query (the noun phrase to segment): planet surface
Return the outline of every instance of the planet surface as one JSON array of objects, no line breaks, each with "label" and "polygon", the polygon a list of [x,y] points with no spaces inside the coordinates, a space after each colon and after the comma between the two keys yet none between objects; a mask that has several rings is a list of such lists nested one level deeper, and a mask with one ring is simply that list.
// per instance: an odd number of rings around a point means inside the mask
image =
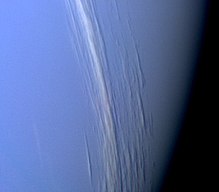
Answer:
[{"label": "planet surface", "polygon": [[48,192],[54,191],[61,192],[145,192],[159,191],[160,187],[175,141],[180,130],[180,126],[195,66],[196,57],[201,36],[202,20],[204,16],[205,1],[184,0],[154,1],[143,1],[113,0],[109,1],[91,0],[78,0],[30,1],[29,0],[0,2],[0,93],[0,191],[5,192]]}]

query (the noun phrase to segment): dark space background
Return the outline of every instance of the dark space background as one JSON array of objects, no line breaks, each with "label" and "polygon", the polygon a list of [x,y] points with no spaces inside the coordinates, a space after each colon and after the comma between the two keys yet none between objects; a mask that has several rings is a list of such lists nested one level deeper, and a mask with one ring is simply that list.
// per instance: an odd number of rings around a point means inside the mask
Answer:
[{"label": "dark space background", "polygon": [[219,64],[218,58],[219,52],[218,44],[219,12],[219,6],[217,5],[218,1],[208,1],[206,9],[206,16],[204,21],[204,26],[200,48],[196,61],[197,66],[193,81],[189,99],[186,109],[180,135],[175,148],[174,154],[168,167],[168,170],[166,176],[162,185],[161,192],[201,191],[218,191],[215,186],[218,175],[216,168],[216,157],[218,152],[217,145],[218,143],[216,137],[217,137],[218,121],[219,117],[217,117],[218,112],[218,108],[216,103],[217,99],[218,85],[217,83],[218,79],[218,68],[215,67]]}]

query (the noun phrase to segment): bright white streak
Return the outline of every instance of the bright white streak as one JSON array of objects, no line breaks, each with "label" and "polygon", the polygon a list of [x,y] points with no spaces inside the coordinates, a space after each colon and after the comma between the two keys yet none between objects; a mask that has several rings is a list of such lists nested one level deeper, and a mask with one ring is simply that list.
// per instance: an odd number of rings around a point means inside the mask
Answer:
[{"label": "bright white streak", "polygon": [[[110,98],[109,93],[109,87],[107,90],[106,81],[103,71],[103,66],[106,66],[106,59],[104,53],[102,39],[97,21],[95,15],[92,11],[92,5],[85,0],[77,0],[73,1],[69,0],[66,0],[66,4],[68,12],[71,17],[74,29],[76,27],[74,23],[76,23],[74,16],[75,13],[72,13],[74,6],[76,12],[80,19],[79,26],[82,30],[84,40],[87,46],[86,49],[90,59],[90,66],[87,68],[91,68],[91,71],[88,71],[88,79],[90,75],[91,77],[92,83],[95,88],[96,92],[92,89],[94,96],[98,98],[94,104],[96,109],[96,113],[99,115],[101,128],[101,133],[103,137],[103,160],[105,176],[104,186],[103,184],[104,191],[115,191],[117,187],[119,180],[117,173],[118,169],[117,161],[118,159],[117,154],[116,141],[115,130],[111,108]],[[94,98],[91,98],[93,103]]]},{"label": "bright white streak", "polygon": [[92,172],[91,161],[90,152],[88,144],[88,142],[86,134],[84,134],[85,149],[86,153],[87,162],[88,172],[91,183],[92,185],[92,176],[93,178]]},{"label": "bright white streak", "polygon": [[[111,67],[106,57],[105,47],[96,16],[92,0],[65,0],[71,32],[70,36],[73,41],[73,46],[75,49],[76,56],[84,71],[87,90],[93,107],[97,116],[98,123],[97,132],[97,136],[101,135],[99,146],[102,153],[101,160],[102,160],[103,170],[96,170],[97,174],[97,179],[100,184],[99,190],[94,190],[104,192],[135,191],[145,191],[145,185],[150,192],[150,182],[148,175],[151,162],[149,158],[151,153],[150,150],[150,145],[146,145],[145,139],[148,139],[146,129],[148,126],[150,134],[151,130],[151,125],[147,126],[146,121],[152,118],[144,118],[149,115],[144,112],[144,104],[142,99],[144,83],[145,79],[140,65],[141,61],[137,45],[135,41],[129,20],[127,26],[127,34],[128,39],[118,39],[119,47],[115,49],[116,60]],[[96,175],[91,173],[91,168],[95,165],[91,158],[87,158],[89,176],[91,177]],[[115,4],[116,11],[119,19],[118,5]],[[125,31],[121,27],[120,31]],[[146,158],[149,160],[145,163]]]},{"label": "bright white streak", "polygon": [[[93,62],[91,62],[92,67],[96,78],[96,82],[99,88],[100,95],[100,99],[102,99],[102,104],[104,104],[104,109],[105,113],[104,115],[105,125],[109,125],[106,127],[110,128],[113,126],[112,119],[112,117],[110,109],[110,104],[108,96],[102,69],[101,65],[103,65],[104,64],[100,61],[102,60],[103,62],[103,57],[101,60],[101,56],[97,51],[98,48],[94,46],[97,43],[96,38],[94,32],[95,31],[90,18],[86,13],[85,9],[81,2],[81,0],[76,0],[77,10],[78,10],[81,17],[84,28],[84,32],[86,33],[87,40],[89,48],[89,54]],[[110,134],[110,130],[106,130],[109,134]],[[100,34],[98,34],[98,37],[100,37]]]}]

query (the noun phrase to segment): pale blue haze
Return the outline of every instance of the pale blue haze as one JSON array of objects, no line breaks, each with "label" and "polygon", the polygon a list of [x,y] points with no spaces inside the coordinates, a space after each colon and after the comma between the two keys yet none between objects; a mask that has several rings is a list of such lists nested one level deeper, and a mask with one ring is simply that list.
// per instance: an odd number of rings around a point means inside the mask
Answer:
[{"label": "pale blue haze", "polygon": [[[165,1],[139,0],[114,0],[110,1],[90,0],[14,0],[10,1],[0,1],[0,192],[94,192],[147,191],[157,191],[178,132],[193,72],[202,29],[202,22],[204,15],[204,0],[169,0]],[[74,3],[79,2],[92,2],[94,8],[88,18],[98,23],[92,23],[95,38],[91,43],[95,45],[97,56],[102,61],[98,63],[103,67],[102,78],[95,76],[97,68],[90,67],[94,62],[95,55],[87,41],[89,40],[89,30],[80,18],[80,11],[74,10],[74,17],[70,18],[71,11],[66,8],[66,2]],[[108,127],[111,117],[114,128],[112,132],[105,132],[103,128]],[[127,163],[134,157],[129,169]],[[103,78],[106,84],[101,91]],[[131,169],[131,173],[126,172]],[[71,27],[75,24],[76,28]]]}]

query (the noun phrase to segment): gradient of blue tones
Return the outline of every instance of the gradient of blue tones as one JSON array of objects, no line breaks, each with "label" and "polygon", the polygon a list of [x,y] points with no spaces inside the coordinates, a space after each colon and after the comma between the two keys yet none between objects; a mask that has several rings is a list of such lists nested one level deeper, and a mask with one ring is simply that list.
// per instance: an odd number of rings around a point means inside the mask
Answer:
[{"label": "gradient of blue tones", "polygon": [[[71,53],[71,47],[66,28],[64,7],[62,2],[58,1],[0,1],[0,24],[1,28],[0,35],[0,126],[0,191],[9,192],[15,191],[19,192],[28,191],[89,191],[87,184],[87,172],[85,151],[81,141],[83,140],[81,129],[85,124],[86,119],[80,118],[86,114],[85,96],[82,93],[82,87],[80,83],[80,73]],[[37,146],[37,142],[40,142],[40,147]],[[34,129],[37,129],[37,135]]]},{"label": "gradient of blue tones", "polygon": [[[64,3],[59,0],[48,1],[44,0],[14,0],[10,1],[0,1],[0,191],[5,192],[49,192],[53,191],[66,192],[89,192],[90,188],[82,129],[89,129],[93,120],[89,120],[91,111],[87,104],[88,99],[84,92],[79,64],[72,51],[68,30]],[[188,86],[194,65],[193,61],[197,44],[199,40],[203,0],[196,1],[192,0],[187,1],[183,0],[153,1],[125,1],[117,1],[121,16],[125,17],[125,10],[129,10],[135,37],[140,46],[139,48],[142,59],[144,73],[147,75],[147,92],[154,117],[154,140],[152,144],[153,157],[156,167],[152,170],[154,183],[158,186],[165,164],[165,158],[170,149],[178,129],[177,127],[185,100]],[[108,6],[105,1],[97,1],[97,12],[107,43],[113,39],[107,39],[109,15],[104,14],[104,6]]]}]

